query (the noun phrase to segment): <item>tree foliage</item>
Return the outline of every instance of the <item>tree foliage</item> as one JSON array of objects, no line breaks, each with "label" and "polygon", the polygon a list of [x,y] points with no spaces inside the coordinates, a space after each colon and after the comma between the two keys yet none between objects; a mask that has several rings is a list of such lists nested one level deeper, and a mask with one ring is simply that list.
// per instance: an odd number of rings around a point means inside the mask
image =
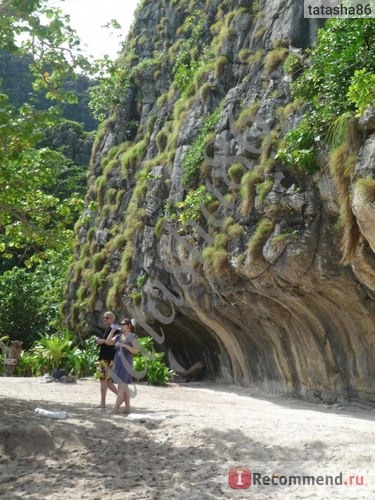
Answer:
[{"label": "tree foliage", "polygon": [[323,125],[331,122],[332,118],[337,116],[348,110],[354,110],[353,104],[348,100],[347,95],[351,81],[356,71],[365,68],[367,72],[375,73],[375,24],[372,19],[333,19],[328,21],[325,27],[319,30],[316,46],[311,53],[311,57],[309,66],[293,85],[293,97],[302,98],[307,102],[313,115]]},{"label": "tree foliage", "polygon": [[[36,92],[33,89],[33,82],[34,78],[28,66],[32,63],[32,58],[29,54],[23,55],[16,55],[0,49],[0,77],[2,92],[6,94],[9,98],[9,103],[17,108],[26,103],[32,104],[36,108],[40,110],[47,110],[53,105],[57,105],[59,101],[44,97],[46,93],[42,91]],[[59,108],[61,108],[61,116],[66,119],[83,124],[85,131],[97,130],[98,122],[94,120],[88,106],[89,96],[88,89],[95,84],[95,80],[81,73],[64,80],[64,88],[77,95],[77,102],[71,103],[64,102],[59,104]]]},{"label": "tree foliage", "polygon": [[[48,0],[6,0],[0,3],[0,54],[18,57],[29,66],[27,79],[28,91],[23,99],[15,99],[11,94],[14,83],[17,87],[17,74],[13,75],[12,82],[0,80],[0,284],[0,335],[24,341],[24,347],[30,346],[39,335],[51,335],[64,329],[58,309],[62,299],[68,265],[72,257],[73,225],[82,206],[82,179],[83,167],[74,165],[62,150],[53,150],[42,143],[46,136],[46,130],[52,130],[60,121],[60,103],[67,104],[76,102],[72,86],[77,70],[85,71],[90,67],[79,51],[79,39],[69,25],[69,18],[56,9],[50,7]],[[70,175],[73,171],[77,184],[72,186]],[[20,64],[18,78],[22,79],[24,67]]]},{"label": "tree foliage", "polygon": [[[37,144],[44,136],[44,130],[57,122],[58,110],[56,106],[43,111],[38,110],[31,101],[16,107],[10,104],[7,96],[0,88],[0,251],[5,258],[12,258],[30,265],[39,261],[47,248],[61,249],[71,238],[71,228],[75,213],[80,209],[81,201],[76,197],[61,199],[51,194],[51,188],[55,180],[56,171],[64,170],[69,162],[62,153],[45,148],[38,148]],[[7,0],[0,5],[0,49],[19,55],[27,55],[33,79],[32,85],[34,92],[44,91],[47,98],[64,102],[74,102],[75,98],[72,92],[64,83],[67,78],[73,78],[77,69],[88,69],[88,63],[79,52],[79,39],[69,25],[69,17],[63,15],[59,9],[50,8],[46,0]]]},{"label": "tree foliage", "polygon": [[47,259],[32,271],[16,267],[0,274],[0,337],[7,336],[11,340],[23,340],[24,348],[28,348],[40,335],[50,334],[56,331],[62,331],[63,325],[58,312],[58,307],[62,300],[62,296],[67,274],[67,263],[72,255],[68,247],[61,252],[50,251]]},{"label": "tree foliage", "polygon": [[309,53],[308,64],[301,76],[292,84],[292,92],[293,96],[306,104],[304,118],[297,128],[287,134],[280,146],[277,157],[286,164],[311,173],[317,168],[316,161],[316,151],[319,143],[326,140],[332,126],[339,116],[348,113],[360,115],[366,106],[375,103],[374,75],[375,71],[375,24],[372,19],[333,19],[328,21],[324,27],[319,30],[316,45]]},{"label": "tree foliage", "polygon": [[48,122],[45,115],[25,105],[17,111],[11,108],[5,109],[0,115],[0,161],[1,165],[0,188],[0,250],[6,259],[23,255],[22,261],[27,263],[29,259],[38,260],[46,247],[60,249],[71,235],[74,216],[82,207],[82,201],[75,197],[60,199],[49,192],[56,181],[56,174],[68,167],[69,161],[62,153],[45,148],[38,149],[34,146],[42,134],[42,124],[46,127]]},{"label": "tree foliage", "polygon": [[61,10],[49,6],[48,0],[5,0],[0,6],[0,47],[10,52],[23,55],[27,54],[31,58],[30,69],[34,77],[33,90],[44,89],[47,93],[47,97],[69,102],[75,100],[75,95],[60,84],[69,76],[74,78],[76,69],[89,69],[88,61],[84,58],[79,49],[80,41],[76,33],[69,25],[69,16],[63,14]]},{"label": "tree foliage", "polygon": [[165,353],[155,351],[153,345],[153,339],[150,337],[142,337],[138,339],[138,341],[141,347],[140,351],[134,357],[134,370],[140,374],[138,379],[154,385],[163,385],[168,383],[175,374],[175,372],[167,367],[164,361]]}]

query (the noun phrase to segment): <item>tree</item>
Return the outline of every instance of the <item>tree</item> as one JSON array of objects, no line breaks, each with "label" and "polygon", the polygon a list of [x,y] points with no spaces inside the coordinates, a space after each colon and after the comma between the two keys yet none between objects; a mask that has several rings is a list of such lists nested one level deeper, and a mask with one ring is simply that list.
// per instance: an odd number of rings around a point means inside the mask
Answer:
[{"label": "tree", "polygon": [[[29,265],[39,261],[47,248],[54,248],[58,250],[72,240],[71,228],[75,214],[81,207],[81,200],[75,196],[63,200],[50,194],[57,164],[61,172],[69,168],[69,162],[62,153],[45,148],[38,149],[37,144],[44,136],[43,131],[54,124],[58,118],[58,107],[54,106],[44,111],[37,110],[32,102],[23,104],[16,108],[9,104],[9,99],[4,93],[0,93],[0,252],[7,258],[15,257]],[[33,88],[36,93],[43,89],[47,98],[69,103],[74,102],[75,96],[64,83],[69,78],[74,78],[76,70],[89,70],[89,64],[79,51],[80,42],[75,32],[69,27],[69,18],[58,9],[48,7],[48,0],[5,0],[0,6],[0,48],[19,55],[27,55],[30,61],[29,67],[33,76]]]},{"label": "tree", "polygon": [[[82,178],[83,168],[73,164],[71,159],[66,157],[63,150],[53,150],[43,144],[47,128],[50,132],[60,123],[58,103],[69,104],[75,101],[72,82],[78,69],[82,72],[89,69],[89,63],[80,55],[78,38],[69,25],[69,18],[56,9],[49,8],[46,0],[4,0],[0,5],[0,53],[13,54],[27,62],[30,70],[27,83],[31,88],[24,99],[19,100],[9,99],[0,79],[0,282],[0,334],[24,341],[24,347],[30,346],[40,334],[51,335],[64,329],[58,307],[61,302],[69,263],[72,257],[73,225],[83,204],[82,195]],[[71,181],[72,172],[77,182],[73,187]],[[45,106],[40,107],[41,98]],[[18,75],[12,75],[15,82]],[[52,105],[47,108],[48,99]]]},{"label": "tree", "polygon": [[[28,55],[15,55],[0,49],[0,77],[2,92],[8,95],[10,104],[18,108],[25,103],[32,103],[38,110],[46,110],[50,108],[52,104],[58,104],[57,101],[52,101],[46,98],[43,90],[36,92],[33,91],[33,76],[29,68],[32,61],[32,57]],[[72,78],[64,82],[64,87],[72,92],[77,96],[77,102],[60,104],[62,118],[82,124],[85,131],[97,130],[98,122],[94,119],[91,111],[89,108],[89,99],[90,101],[89,89],[96,84],[96,80],[89,76],[79,73]]]},{"label": "tree", "polygon": [[50,7],[47,0],[5,0],[0,6],[0,48],[21,55],[27,54],[31,59],[30,68],[34,77],[33,89],[36,90],[41,88],[45,89],[49,98],[56,98],[64,102],[74,101],[75,97],[71,91],[64,89],[63,82],[68,77],[74,77],[77,69],[90,70],[90,65],[80,52],[80,41],[76,33],[69,25],[69,16],[63,14],[60,9]]},{"label": "tree", "polygon": [[16,267],[0,274],[0,338],[6,336],[11,340],[23,340],[23,348],[27,349],[42,335],[52,335],[63,332],[65,328],[59,310],[60,305],[63,299],[64,287],[67,280],[68,264],[72,257],[72,253],[68,247],[59,252],[50,249],[46,259],[32,270]]}]

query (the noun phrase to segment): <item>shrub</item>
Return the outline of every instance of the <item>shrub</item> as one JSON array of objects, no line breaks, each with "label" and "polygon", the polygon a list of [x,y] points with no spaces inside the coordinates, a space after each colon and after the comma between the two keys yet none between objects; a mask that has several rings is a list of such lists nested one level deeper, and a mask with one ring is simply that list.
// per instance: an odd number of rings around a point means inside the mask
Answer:
[{"label": "shrub", "polygon": [[375,201],[375,179],[371,177],[365,177],[367,178],[362,178],[357,181],[355,185],[355,189],[359,192],[361,197],[364,201],[366,203],[374,203]]},{"label": "shrub", "polygon": [[266,180],[259,184],[258,184],[257,188],[257,192],[259,199],[259,203],[262,204],[267,196],[268,194],[271,190],[273,186],[273,180],[269,179],[266,179]]},{"label": "shrub", "polygon": [[367,106],[375,104],[375,73],[371,73],[367,71],[367,67],[360,70],[356,70],[352,78],[351,79],[347,94],[348,100],[355,105],[356,116],[360,117]]},{"label": "shrub", "polygon": [[189,192],[184,200],[176,204],[179,210],[178,213],[178,221],[183,225],[191,220],[197,220],[201,217],[201,213],[202,207],[207,205],[211,202],[215,200],[215,196],[207,190],[205,186],[200,186],[195,190]]},{"label": "shrub", "polygon": [[176,56],[176,61],[172,70],[173,78],[176,85],[182,95],[188,95],[197,72],[209,64],[213,56],[212,50],[206,47],[203,41],[205,36],[206,22],[202,16],[203,12],[196,10],[192,15],[188,17],[185,24],[185,28],[187,39],[177,46],[178,52]]},{"label": "shrub", "polygon": [[130,300],[131,300],[136,307],[140,306],[142,302],[142,294],[139,292],[133,292],[128,295]]},{"label": "shrub", "polygon": [[209,94],[215,87],[215,86],[213,83],[207,82],[203,84],[200,89],[200,95],[202,102],[205,102]]},{"label": "shrub", "polygon": [[238,58],[241,63],[247,63],[249,59],[249,58],[252,54],[251,50],[247,48],[244,48],[240,50],[238,54]]},{"label": "shrub", "polygon": [[278,159],[286,165],[291,167],[295,167],[298,169],[307,173],[314,173],[317,169],[315,141],[315,133],[313,127],[306,118],[305,120],[301,121],[297,128],[287,133],[282,140],[281,145],[276,155],[276,159]]},{"label": "shrub", "polygon": [[136,281],[137,287],[141,289],[146,283],[149,277],[148,273],[146,272],[141,272],[143,273],[139,274]]},{"label": "shrub", "polygon": [[241,214],[246,215],[250,214],[253,208],[255,196],[255,191],[256,185],[260,182],[261,178],[261,173],[256,168],[255,170],[246,172],[243,176],[241,180],[241,187],[240,192],[242,200],[241,207]]},{"label": "shrub", "polygon": [[367,105],[373,102],[375,58],[375,25],[371,19],[331,19],[319,30],[316,46],[311,52],[309,66],[292,85],[292,91],[293,97],[305,102],[309,108],[304,120],[297,128],[286,135],[277,156],[282,161],[288,165],[294,165],[310,174],[316,170],[315,151],[317,145],[315,139],[326,140],[328,134],[332,134],[332,127],[337,130],[338,122],[344,123],[341,118],[335,123],[338,117],[345,117],[355,111],[359,115]]},{"label": "shrub", "polygon": [[359,243],[360,234],[356,220],[351,207],[350,192],[351,180],[354,170],[356,162],[356,155],[351,152],[347,144],[343,144],[331,152],[329,163],[330,171],[335,183],[340,210],[339,215],[339,224],[342,229],[342,233],[341,248],[343,256],[341,262],[348,265],[354,257],[357,248]]},{"label": "shrub", "polygon": [[215,129],[216,124],[220,116],[221,111],[221,107],[219,107],[210,115],[206,119],[202,129],[198,136],[184,157],[182,161],[183,177],[182,181],[184,186],[186,186],[193,181],[199,171],[199,169],[203,162],[203,156],[206,140],[206,136]]},{"label": "shrub", "polygon": [[293,95],[302,98],[311,105],[312,112],[320,117],[320,124],[328,124],[332,118],[348,110],[354,110],[354,104],[348,101],[347,93],[357,70],[367,68],[367,72],[374,73],[375,63],[375,46],[373,42],[375,38],[375,24],[372,19],[329,19],[324,28],[319,30],[316,46],[311,54],[311,63],[306,71],[293,83]]},{"label": "shrub", "polygon": [[254,119],[259,110],[260,106],[260,101],[258,100],[254,100],[249,106],[242,110],[235,122],[235,126],[241,130],[242,131],[250,124],[254,123]]},{"label": "shrub", "polygon": [[225,276],[229,270],[228,252],[224,248],[220,248],[216,246],[206,246],[203,251],[202,254],[207,272],[216,276],[219,278],[221,278]]},{"label": "shrub", "polygon": [[294,53],[289,53],[285,60],[284,59],[283,68],[285,73],[288,74],[294,74],[301,68],[302,60],[302,56],[298,54]]},{"label": "shrub", "polygon": [[298,230],[288,229],[288,230],[273,237],[272,240],[271,244],[272,248],[276,251],[286,242],[289,242],[298,238]]},{"label": "shrub", "polygon": [[47,335],[42,337],[36,341],[28,352],[23,350],[17,364],[16,371],[17,376],[38,376],[47,373],[51,373],[55,369],[62,368],[68,373],[78,377],[92,375],[96,372],[96,362],[98,358],[98,347],[95,343],[93,338],[88,339],[85,343],[84,349],[76,344],[76,341],[70,332],[64,332],[63,334],[51,336]]},{"label": "shrub", "polygon": [[229,63],[229,60],[227,56],[222,55],[217,58],[215,62],[215,77],[218,78],[220,77],[224,70],[226,65]]},{"label": "shrub", "polygon": [[142,337],[138,339],[141,348],[140,352],[135,355],[133,359],[133,367],[136,373],[144,373],[144,375],[137,379],[156,385],[162,385],[167,384],[174,375],[174,371],[169,369],[163,360],[165,354],[155,352],[153,345],[153,339],[150,337]]},{"label": "shrub", "polygon": [[54,252],[50,252],[50,260],[39,264],[33,271],[21,268],[15,268],[0,275],[0,337],[8,336],[10,340],[21,340],[25,349],[31,346],[34,341],[42,334],[53,333],[59,330],[63,325],[62,318],[59,312],[59,305],[63,298],[63,294],[70,257],[70,248],[58,254]]}]

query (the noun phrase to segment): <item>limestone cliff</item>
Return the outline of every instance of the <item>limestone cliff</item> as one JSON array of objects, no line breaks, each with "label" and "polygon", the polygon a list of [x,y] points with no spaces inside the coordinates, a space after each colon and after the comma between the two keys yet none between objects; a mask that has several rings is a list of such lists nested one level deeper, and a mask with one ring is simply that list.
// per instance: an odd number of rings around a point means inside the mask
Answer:
[{"label": "limestone cliff", "polygon": [[374,176],[374,126],[372,114],[360,122],[357,163],[349,196],[358,236],[347,265],[342,265],[341,236],[336,224],[339,210],[335,183],[327,168],[324,144],[319,159],[320,171],[312,176],[288,168],[275,158],[277,140],[295,125],[305,111],[290,104],[290,84],[294,74],[284,72],[283,62],[291,54],[298,55],[313,42],[318,26],[316,21],[304,19],[301,0],[242,0],[143,1],[119,63],[122,74],[114,93],[119,103],[107,123],[100,129],[93,151],[86,210],[77,229],[77,260],[71,271],[65,312],[68,325],[85,336],[98,327],[101,312],[107,309],[138,318],[139,328],[153,335],[158,345],[168,353],[170,365],[186,367],[203,360],[207,376],[273,391],[332,402],[344,397],[375,401],[375,363],[374,306],[375,272],[374,200],[357,180]]}]

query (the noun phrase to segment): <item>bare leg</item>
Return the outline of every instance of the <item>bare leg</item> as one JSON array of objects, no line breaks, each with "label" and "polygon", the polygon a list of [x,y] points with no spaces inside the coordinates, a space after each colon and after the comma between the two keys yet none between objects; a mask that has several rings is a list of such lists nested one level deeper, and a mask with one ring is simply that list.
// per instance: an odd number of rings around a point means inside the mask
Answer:
[{"label": "bare leg", "polygon": [[121,405],[124,402],[125,398],[124,386],[123,384],[119,384],[119,387],[117,396],[114,408],[113,407],[113,412],[116,413],[118,412]]},{"label": "bare leg", "polygon": [[130,403],[130,394],[128,389],[128,385],[126,384],[125,383],[124,395],[125,409],[125,413],[129,413],[131,412]]},{"label": "bare leg", "polygon": [[118,390],[115,384],[111,381],[107,381],[107,385],[108,389],[112,391],[113,393],[117,395],[118,394]]},{"label": "bare leg", "polygon": [[106,397],[107,391],[108,389],[112,391],[113,393],[117,395],[118,394],[118,390],[114,383],[111,381],[101,380],[100,383],[100,388],[101,398],[100,407],[105,409],[106,405]]},{"label": "bare leg", "polygon": [[101,398],[100,407],[105,408],[106,404],[106,395],[108,386],[107,385],[107,381],[105,380],[100,380],[100,390]]}]

